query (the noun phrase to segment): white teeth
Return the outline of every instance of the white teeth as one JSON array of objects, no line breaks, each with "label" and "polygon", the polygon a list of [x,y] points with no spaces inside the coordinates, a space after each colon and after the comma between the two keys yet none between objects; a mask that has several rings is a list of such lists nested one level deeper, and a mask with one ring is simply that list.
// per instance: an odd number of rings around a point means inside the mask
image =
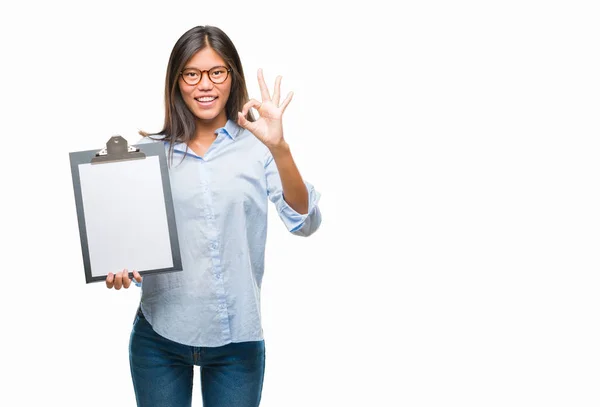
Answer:
[{"label": "white teeth", "polygon": [[216,97],[203,97],[195,99],[201,102],[208,102],[212,101],[216,99]]}]

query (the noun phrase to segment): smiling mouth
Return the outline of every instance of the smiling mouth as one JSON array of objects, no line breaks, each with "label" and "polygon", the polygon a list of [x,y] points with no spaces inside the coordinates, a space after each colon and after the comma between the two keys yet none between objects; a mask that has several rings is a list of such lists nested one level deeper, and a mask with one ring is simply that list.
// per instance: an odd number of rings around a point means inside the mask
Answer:
[{"label": "smiling mouth", "polygon": [[203,97],[195,98],[195,100],[201,103],[209,103],[217,99],[217,97],[213,96],[211,97]]}]

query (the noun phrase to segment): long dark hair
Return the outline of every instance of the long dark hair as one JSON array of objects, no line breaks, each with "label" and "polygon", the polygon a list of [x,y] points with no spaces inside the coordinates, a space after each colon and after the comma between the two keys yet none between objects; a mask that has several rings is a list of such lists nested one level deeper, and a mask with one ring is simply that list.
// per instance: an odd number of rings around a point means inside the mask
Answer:
[{"label": "long dark hair", "polygon": [[[143,136],[162,135],[164,140],[170,143],[169,155],[172,160],[174,144],[183,142],[187,144],[195,134],[196,117],[188,108],[181,95],[178,83],[178,78],[186,63],[199,51],[208,46],[221,56],[228,67],[232,70],[230,74],[232,82],[230,94],[225,108],[227,118],[237,123],[237,112],[242,111],[242,107],[248,100],[248,94],[242,66],[238,53],[232,41],[221,29],[211,26],[197,26],[184,33],[178,40],[172,49],[167,68],[165,83],[165,115],[163,129],[157,133],[147,133],[143,131],[138,132]],[[255,121],[254,117],[249,110],[245,118],[250,121]]]}]

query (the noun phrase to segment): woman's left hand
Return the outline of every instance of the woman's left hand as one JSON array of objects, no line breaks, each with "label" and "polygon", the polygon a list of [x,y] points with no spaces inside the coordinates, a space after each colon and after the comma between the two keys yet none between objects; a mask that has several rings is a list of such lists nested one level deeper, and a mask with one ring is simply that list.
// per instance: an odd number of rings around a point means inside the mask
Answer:
[{"label": "woman's left hand", "polygon": [[[292,98],[294,92],[290,92],[280,106],[280,90],[281,76],[277,76],[273,96],[271,97],[263,76],[262,69],[258,69],[258,80],[262,98],[262,103],[254,99],[250,99],[243,107],[242,112],[238,112],[238,124],[251,132],[263,143],[270,149],[276,149],[286,145],[283,138],[282,115]],[[245,117],[248,111],[252,107],[258,111],[260,117],[254,122],[248,121]]]}]

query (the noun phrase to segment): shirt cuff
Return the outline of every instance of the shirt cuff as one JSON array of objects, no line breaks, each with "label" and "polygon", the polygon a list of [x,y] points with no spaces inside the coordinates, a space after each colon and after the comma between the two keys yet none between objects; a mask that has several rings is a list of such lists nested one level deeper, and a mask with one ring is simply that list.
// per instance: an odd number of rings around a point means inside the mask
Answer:
[{"label": "shirt cuff", "polygon": [[308,209],[307,214],[301,214],[294,210],[285,200],[283,194],[278,206],[280,217],[289,231],[294,232],[300,229],[305,223],[307,218],[314,214],[318,206],[317,207],[321,194],[317,191],[316,191],[313,185],[305,181],[308,194]]}]

